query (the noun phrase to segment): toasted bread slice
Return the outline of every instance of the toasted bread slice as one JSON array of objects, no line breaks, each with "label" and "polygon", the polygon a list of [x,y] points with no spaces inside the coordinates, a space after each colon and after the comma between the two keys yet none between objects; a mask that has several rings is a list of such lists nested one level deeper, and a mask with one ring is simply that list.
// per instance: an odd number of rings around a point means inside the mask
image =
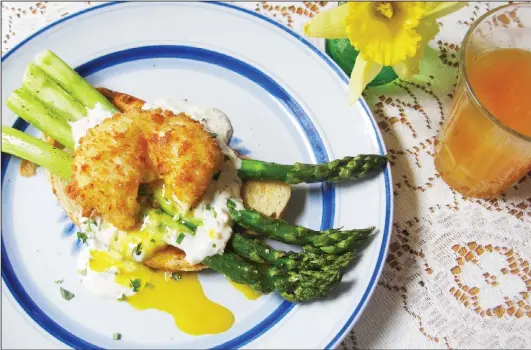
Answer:
[{"label": "toasted bread slice", "polygon": [[[245,205],[262,213],[262,214],[278,218],[283,214],[288,204],[291,193],[291,186],[284,183],[264,181],[244,181],[241,192],[242,198]],[[144,262],[148,266],[152,268],[169,272],[194,271],[198,271],[208,267],[202,264],[191,265],[185,259],[185,253],[181,250],[172,246],[167,246],[156,253]],[[54,193],[67,214],[74,223],[79,226],[83,211],[81,207],[74,201],[67,196],[65,190],[66,182],[53,174],[49,173],[50,182]],[[97,89],[114,104],[119,110],[123,112],[141,108],[145,102],[133,96],[122,93],[102,88]],[[54,140],[48,140],[50,143]]]}]

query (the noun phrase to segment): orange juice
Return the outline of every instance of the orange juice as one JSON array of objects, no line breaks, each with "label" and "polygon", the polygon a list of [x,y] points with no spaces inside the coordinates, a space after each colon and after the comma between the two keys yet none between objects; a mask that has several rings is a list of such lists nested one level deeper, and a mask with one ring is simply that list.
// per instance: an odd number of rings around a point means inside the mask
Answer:
[{"label": "orange juice", "polygon": [[509,48],[490,51],[465,61],[466,76],[461,76],[456,91],[454,102],[447,120],[442,128],[437,141],[435,163],[438,171],[444,180],[453,188],[467,196],[478,197],[488,197],[499,194],[502,190],[519,179],[531,170],[531,51]]}]

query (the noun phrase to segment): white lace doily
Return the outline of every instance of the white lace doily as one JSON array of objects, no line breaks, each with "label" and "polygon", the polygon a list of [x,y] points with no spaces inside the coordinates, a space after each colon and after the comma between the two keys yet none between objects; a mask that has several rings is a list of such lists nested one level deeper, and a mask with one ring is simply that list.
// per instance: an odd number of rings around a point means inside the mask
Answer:
[{"label": "white lace doily", "polygon": [[[471,23],[489,9],[503,3],[470,3],[467,7],[441,20],[441,32],[431,43],[421,67],[422,76],[412,83],[397,81],[384,86],[367,89],[364,94],[382,131],[393,165],[395,216],[393,236],[388,259],[377,289],[361,319],[341,345],[347,348],[531,348],[531,173],[498,199],[480,200],[466,198],[451,190],[439,177],[434,167],[432,156],[434,138],[445,115],[449,109],[456,80],[460,44]],[[46,2],[20,3],[2,2],[2,54],[36,30],[71,13],[93,6],[98,3],[50,3]],[[281,3],[247,2],[239,5],[265,14],[301,32],[304,23],[324,8],[334,7],[335,3],[285,2]],[[311,40],[322,48],[322,41]]]}]

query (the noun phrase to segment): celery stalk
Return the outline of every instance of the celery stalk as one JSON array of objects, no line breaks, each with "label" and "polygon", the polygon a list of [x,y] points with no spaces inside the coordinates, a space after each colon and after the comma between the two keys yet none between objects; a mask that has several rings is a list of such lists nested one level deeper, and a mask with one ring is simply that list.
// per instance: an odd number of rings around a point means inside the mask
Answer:
[{"label": "celery stalk", "polygon": [[85,107],[61,87],[35,64],[31,63],[27,66],[23,79],[23,86],[32,96],[38,100],[54,114],[56,114],[66,120],[71,121],[75,121],[81,119],[87,115],[87,111]]},{"label": "celery stalk", "polygon": [[118,109],[109,101],[96,89],[92,86],[59,57],[49,50],[46,50],[36,56],[35,63],[47,74],[76,99],[89,109],[93,109],[97,103],[101,103],[106,108],[114,113],[118,113]]},{"label": "celery stalk", "polygon": [[53,114],[43,105],[28,92],[23,88],[14,91],[8,98],[6,102],[7,106],[20,117],[27,121],[35,127],[59,142],[66,147],[70,149],[74,149],[74,141],[73,139],[70,125],[65,121]]},{"label": "celery stalk", "polygon": [[27,160],[39,165],[45,168],[64,179],[69,179],[71,175],[73,158],[71,155],[37,138],[16,129],[9,127],[2,126],[2,152],[8,153]]}]

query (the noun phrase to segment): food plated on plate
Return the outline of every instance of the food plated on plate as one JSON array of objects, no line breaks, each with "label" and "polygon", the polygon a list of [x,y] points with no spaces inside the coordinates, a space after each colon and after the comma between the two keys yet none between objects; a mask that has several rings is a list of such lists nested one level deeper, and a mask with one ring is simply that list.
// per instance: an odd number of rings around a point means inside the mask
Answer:
[{"label": "food plated on plate", "polygon": [[[229,118],[217,108],[203,108],[188,101],[167,97],[148,103],[136,97],[102,88],[95,89],[52,52],[44,50],[26,69],[21,86],[6,100],[9,108],[45,134],[44,141],[9,127],[2,127],[2,151],[31,161],[48,169],[52,188],[65,211],[79,229],[78,236],[83,243],[77,267],[83,285],[95,294],[119,300],[139,309],[157,309],[171,314],[182,331],[195,335],[219,333],[229,329],[235,321],[231,311],[205,297],[195,272],[209,268],[222,274],[250,298],[273,292],[292,302],[305,302],[325,297],[340,283],[343,273],[375,228],[314,230],[288,223],[279,219],[289,200],[290,185],[325,181],[334,182],[361,179],[385,167],[386,157],[378,155],[357,155],[322,164],[301,164],[285,165],[240,157],[227,145],[233,131]],[[272,248],[265,242],[266,238],[301,247],[295,251],[283,251]]]}]

